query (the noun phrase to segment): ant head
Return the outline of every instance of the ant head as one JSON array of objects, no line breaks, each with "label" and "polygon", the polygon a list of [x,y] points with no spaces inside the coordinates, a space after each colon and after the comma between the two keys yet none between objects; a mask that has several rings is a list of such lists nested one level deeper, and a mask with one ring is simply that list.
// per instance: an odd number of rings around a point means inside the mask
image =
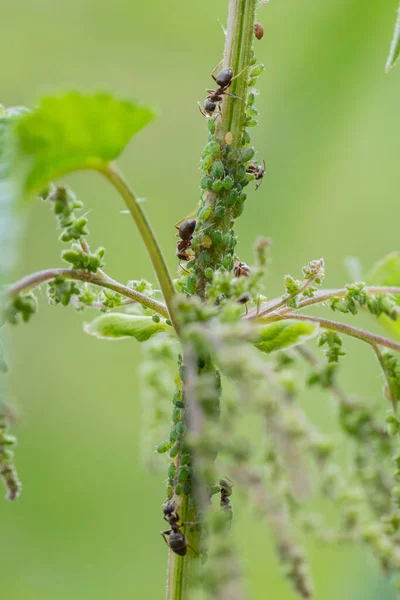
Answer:
[{"label": "ant head", "polygon": [[223,68],[219,73],[216,78],[216,83],[221,87],[228,87],[231,82],[233,76],[233,72],[231,68]]},{"label": "ant head", "polygon": [[165,502],[167,503],[163,504],[163,512],[165,516],[171,515],[174,512],[175,508],[175,503],[173,502]]},{"label": "ant head", "polygon": [[188,239],[193,235],[196,225],[196,220],[192,219],[183,222],[180,226],[178,232],[179,237],[183,240],[187,240]]},{"label": "ant head", "polygon": [[234,266],[234,274],[236,278],[238,278],[242,276],[248,277],[250,273],[250,269],[248,265],[246,263],[239,261],[237,261]]},{"label": "ant head", "polygon": [[209,99],[206,99],[204,103],[204,111],[211,116],[214,112],[216,108],[216,103]]}]

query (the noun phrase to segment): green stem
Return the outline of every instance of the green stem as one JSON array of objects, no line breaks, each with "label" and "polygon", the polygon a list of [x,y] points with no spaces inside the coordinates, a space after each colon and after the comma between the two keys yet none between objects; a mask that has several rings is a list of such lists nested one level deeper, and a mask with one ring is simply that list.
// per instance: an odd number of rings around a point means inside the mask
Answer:
[{"label": "green stem", "polygon": [[318,324],[324,329],[330,329],[349,336],[359,339],[368,343],[371,345],[380,345],[391,349],[400,352],[400,344],[389,339],[349,325],[318,317],[305,315],[300,315],[292,313],[287,313],[283,314],[272,315],[269,318],[259,319],[259,322],[267,323],[286,319],[313,322]]},{"label": "green stem", "polygon": [[395,385],[388,372],[387,364],[386,364],[384,356],[381,351],[380,347],[376,344],[371,344],[372,347],[375,353],[382,370],[384,376],[386,381],[388,395],[394,412],[397,412],[396,395],[397,397]]},{"label": "green stem", "polygon": [[176,317],[173,302],[175,291],[170,273],[154,232],[133,191],[115,164],[108,164],[100,170],[122,196],[131,214],[134,219],[149,255],[168,309],[170,319],[177,333],[179,333],[179,326]]},{"label": "green stem", "polygon": [[[190,548],[185,556],[179,556],[171,550],[169,552],[167,579],[167,591],[166,600],[183,600],[186,596],[185,595],[186,585],[188,581],[188,577],[190,566],[192,559],[190,555],[191,551]],[[180,498],[179,509],[180,521],[184,523],[192,520],[189,514],[189,496],[183,496]]]},{"label": "green stem", "polygon": [[[275,298],[277,299],[270,300],[260,305],[260,307],[249,310],[245,318],[249,319],[258,318],[278,310],[280,314],[292,310],[291,308],[286,306],[287,298],[286,295],[283,299]],[[348,288],[340,288],[342,289],[324,290],[315,293],[313,297],[302,299],[297,305],[297,309],[303,308],[325,302],[335,297],[344,298],[348,293]],[[387,295],[400,296],[400,287],[396,286],[367,286],[363,289],[369,294],[374,295]],[[280,312],[279,308],[284,308],[284,310]]]},{"label": "green stem", "polygon": [[240,148],[242,135],[244,130],[246,117],[246,102],[248,87],[248,69],[250,65],[251,53],[254,36],[254,25],[257,0],[230,0],[229,5],[228,23],[224,53],[224,67],[232,68],[235,78],[230,89],[231,92],[243,100],[238,100],[228,96],[224,97],[221,122],[217,131],[223,144],[227,132],[231,132],[233,140],[231,144],[233,148]]},{"label": "green stem", "polygon": [[64,268],[55,268],[41,271],[28,275],[15,283],[6,290],[6,295],[9,299],[20,293],[29,291],[41,285],[46,282],[54,279],[58,276],[68,279],[85,282],[104,288],[110,289],[126,297],[143,305],[164,317],[168,319],[169,315],[166,306],[159,302],[121,284],[105,275],[99,276],[96,274],[81,270],[77,270]]}]

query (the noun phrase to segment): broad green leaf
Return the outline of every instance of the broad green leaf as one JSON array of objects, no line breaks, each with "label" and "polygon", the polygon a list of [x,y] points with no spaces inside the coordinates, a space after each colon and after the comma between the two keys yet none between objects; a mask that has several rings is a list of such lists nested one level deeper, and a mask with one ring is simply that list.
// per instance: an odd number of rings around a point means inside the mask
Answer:
[{"label": "broad green leaf", "polygon": [[133,102],[119,100],[110,95],[103,93],[84,95],[74,91],[66,94],[42,99],[39,106],[33,111],[19,119],[16,128],[18,142],[19,158],[24,160],[27,167],[25,182],[25,193],[30,194],[38,192],[51,181],[70,172],[82,169],[99,168],[117,158],[122,152],[132,137],[152,121],[155,115],[150,108],[140,106]]},{"label": "broad green leaf", "polygon": [[393,38],[391,44],[388,58],[386,64],[385,69],[387,73],[392,67],[394,67],[398,59],[400,52],[400,5],[399,5],[397,18],[394,31]]},{"label": "broad green leaf", "polygon": [[21,107],[17,107],[5,109],[0,104],[0,285],[3,284],[6,276],[9,271],[14,265],[16,257],[16,247],[20,229],[16,211],[15,200],[18,195],[19,185],[18,180],[15,180],[12,173],[16,152],[13,130],[16,121],[23,115],[27,113],[27,110]]},{"label": "broad green leaf", "polygon": [[[391,286],[400,287],[400,252],[398,251],[389,254],[375,264],[366,276],[366,281],[367,285],[384,286]],[[400,321],[393,321],[384,315],[380,319],[388,328],[400,337]],[[397,298],[397,302],[400,306],[400,295]]]},{"label": "broad green leaf", "polygon": [[297,321],[288,319],[274,323],[264,325],[259,328],[258,333],[258,339],[255,343],[256,347],[262,351],[268,353],[288,348],[304,342],[317,334],[320,328],[313,323],[302,321]]},{"label": "broad green leaf", "polygon": [[85,325],[85,332],[102,339],[121,339],[133,337],[140,342],[144,342],[154,335],[161,332],[173,331],[171,327],[162,318],[158,323],[153,321],[152,317],[141,316],[118,313],[111,313],[99,316],[91,322]]}]

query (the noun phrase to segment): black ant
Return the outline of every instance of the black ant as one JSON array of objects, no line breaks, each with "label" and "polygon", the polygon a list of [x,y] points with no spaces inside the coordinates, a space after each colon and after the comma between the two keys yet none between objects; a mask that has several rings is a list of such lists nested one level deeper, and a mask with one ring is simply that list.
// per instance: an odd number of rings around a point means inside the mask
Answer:
[{"label": "black ant", "polygon": [[249,266],[245,263],[239,260],[234,264],[234,276],[237,278],[244,276],[247,277],[250,275],[250,270]]},{"label": "black ant", "polygon": [[220,114],[221,110],[221,104],[223,100],[223,95],[227,95],[235,98],[242,99],[237,96],[226,91],[229,87],[235,77],[233,77],[233,70],[229,67],[222,69],[215,78],[214,74],[220,63],[217,65],[210,74],[219,87],[217,90],[209,89],[205,89],[208,94],[204,102],[203,108],[199,105],[200,112],[206,117],[212,117],[217,107]]},{"label": "black ant", "polygon": [[233,514],[232,505],[229,497],[233,494],[232,490],[233,484],[229,479],[225,478],[221,478],[219,482],[220,490],[220,505],[221,509],[225,511],[230,525],[232,520]]},{"label": "black ant", "polygon": [[[179,515],[175,510],[175,503],[173,502],[166,502],[163,506],[164,520],[168,522],[170,529],[161,532],[161,534],[171,550],[180,556],[185,556],[187,552],[187,548],[189,547],[196,553],[193,548],[189,545],[186,536],[179,530],[184,524],[178,524],[180,519]],[[169,536],[167,541],[166,536]]]},{"label": "black ant", "polygon": [[259,164],[255,161],[251,161],[249,165],[246,170],[246,172],[253,175],[255,180],[260,180],[260,183],[256,186],[255,190],[257,190],[260,186],[265,175],[266,168],[265,165],[265,159],[264,161],[263,159],[262,164]]},{"label": "black ant", "polygon": [[178,229],[177,237],[181,238],[177,242],[177,248],[176,255],[179,260],[185,261],[189,261],[191,257],[187,251],[191,248],[191,244],[193,237],[194,232],[196,225],[196,220],[190,219],[191,220],[186,220],[175,225],[175,228]]}]

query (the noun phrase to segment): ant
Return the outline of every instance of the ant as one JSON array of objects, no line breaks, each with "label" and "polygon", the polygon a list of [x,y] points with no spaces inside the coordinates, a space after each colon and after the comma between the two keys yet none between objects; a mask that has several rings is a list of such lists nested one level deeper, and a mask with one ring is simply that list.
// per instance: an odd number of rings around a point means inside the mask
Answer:
[{"label": "ant", "polygon": [[[180,530],[183,524],[178,525],[180,518],[178,512],[175,511],[175,503],[173,502],[166,502],[163,506],[164,520],[169,523],[170,529],[161,532],[161,534],[171,550],[180,556],[186,556],[188,546],[197,554],[193,548],[189,545],[186,537]],[[166,536],[170,536],[167,541]]]},{"label": "ant", "polygon": [[260,186],[265,175],[266,168],[265,165],[265,161],[263,158],[262,164],[259,164],[255,161],[251,161],[249,165],[246,170],[246,172],[252,175],[253,175],[255,180],[260,180],[260,183],[256,186],[255,190],[257,190]]},{"label": "ant", "polygon": [[229,497],[233,494],[232,490],[233,484],[229,479],[225,478],[221,478],[219,482],[220,490],[220,505],[221,509],[225,511],[227,516],[227,520],[229,521],[229,528],[233,517],[233,512],[232,505]]},{"label": "ant", "polygon": [[212,117],[217,107],[220,114],[221,112],[221,104],[223,100],[223,95],[227,95],[235,98],[242,99],[237,96],[226,91],[229,87],[234,79],[239,76],[233,77],[233,70],[229,67],[222,69],[215,78],[214,74],[220,63],[218,63],[211,73],[211,76],[219,87],[217,90],[209,89],[205,89],[208,94],[205,100],[203,108],[199,105],[200,112],[206,117]]},{"label": "ant", "polygon": [[177,242],[177,248],[176,255],[179,260],[185,261],[189,261],[191,257],[190,256],[187,251],[191,248],[191,244],[194,232],[196,225],[196,220],[191,219],[181,222],[177,223],[174,227],[178,230],[177,237],[180,238]]},{"label": "ant", "polygon": [[250,270],[249,266],[245,263],[239,260],[235,263],[234,268],[234,276],[237,278],[244,276],[247,277],[250,275]]}]

